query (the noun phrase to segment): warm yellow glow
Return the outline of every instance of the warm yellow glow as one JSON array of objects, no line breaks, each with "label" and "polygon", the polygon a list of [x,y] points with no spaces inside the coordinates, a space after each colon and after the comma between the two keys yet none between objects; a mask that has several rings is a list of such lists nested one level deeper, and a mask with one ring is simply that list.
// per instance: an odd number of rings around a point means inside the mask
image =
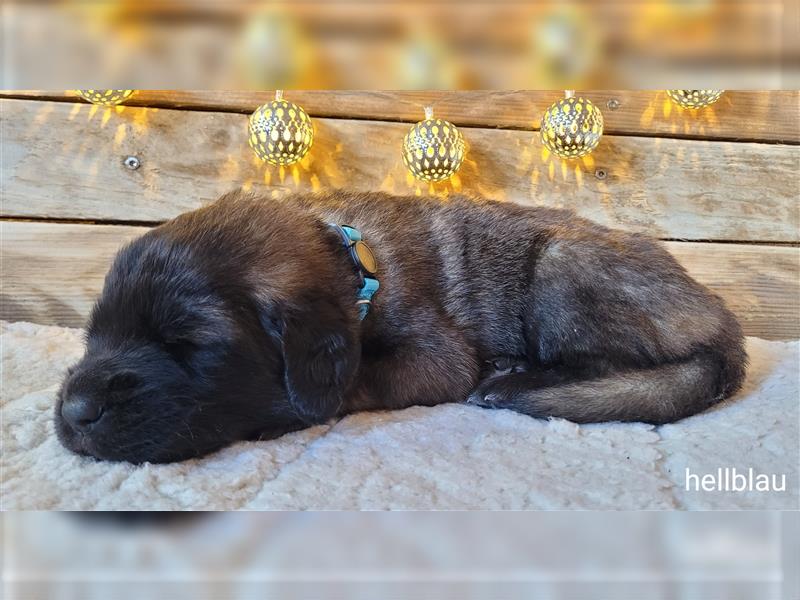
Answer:
[{"label": "warm yellow glow", "polygon": [[666,90],[668,96],[677,104],[682,107],[696,109],[708,106],[716,102],[721,96],[724,90]]},{"label": "warm yellow glow", "polygon": [[138,134],[143,134],[147,132],[149,116],[151,112],[155,112],[159,109],[151,108],[142,108],[136,110],[131,121],[134,131]]},{"label": "warm yellow glow", "polygon": [[106,106],[114,106],[123,102],[135,93],[136,90],[76,90],[77,93],[84,99],[94,104]]},{"label": "warm yellow glow", "polygon": [[651,126],[654,120],[656,106],[655,102],[651,100],[643,111],[640,118],[639,122],[641,126],[646,128]]},{"label": "warm yellow glow", "polygon": [[225,161],[220,163],[218,170],[217,176],[220,180],[227,181],[233,181],[238,180],[240,171],[240,164],[238,160],[231,155],[228,155]]},{"label": "warm yellow glow", "polygon": [[590,100],[580,97],[567,97],[556,102],[549,107],[542,116],[540,132],[543,146],[561,158],[576,158],[584,156],[596,148],[599,143],[603,130],[603,118],[601,112]]},{"label": "warm yellow glow", "polygon": [[125,123],[121,123],[117,126],[113,142],[113,146],[115,150],[120,148],[127,135],[127,129]]},{"label": "warm yellow glow", "polygon": [[314,131],[310,117],[301,107],[291,102],[279,98],[261,106],[250,116],[248,142],[259,158],[273,165],[290,165],[300,160],[307,154],[313,143]]},{"label": "warm yellow glow", "polygon": [[462,134],[452,123],[436,118],[427,118],[413,126],[404,138],[402,151],[403,161],[410,173],[418,179],[431,182],[442,181],[450,177],[461,167],[466,153],[466,145]]},{"label": "warm yellow glow", "polygon": [[574,168],[574,172],[575,180],[579,188],[583,186],[583,172],[577,164]]}]

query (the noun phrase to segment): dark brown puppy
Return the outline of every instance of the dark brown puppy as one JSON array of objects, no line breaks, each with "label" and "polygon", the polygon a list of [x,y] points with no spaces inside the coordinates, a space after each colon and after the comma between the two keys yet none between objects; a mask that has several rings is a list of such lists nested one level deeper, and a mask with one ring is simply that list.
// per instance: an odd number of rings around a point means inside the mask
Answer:
[{"label": "dark brown puppy", "polygon": [[[279,201],[234,193],[203,209],[184,214],[137,239],[119,252],[89,323],[86,355],[65,380],[56,409],[57,432],[67,448],[104,459],[167,462],[202,455],[240,439],[272,437],[354,411],[468,401],[476,405],[511,409],[537,417],[559,416],[578,422],[613,420],[667,423],[701,411],[738,390],[747,365],[741,328],[719,298],[691,279],[659,243],[642,236],[603,228],[569,212],[453,197],[447,200],[337,192],[318,195],[296,195]],[[349,224],[359,229],[377,257],[381,287],[365,320],[359,320],[356,304],[357,273],[341,242],[327,223]]]}]

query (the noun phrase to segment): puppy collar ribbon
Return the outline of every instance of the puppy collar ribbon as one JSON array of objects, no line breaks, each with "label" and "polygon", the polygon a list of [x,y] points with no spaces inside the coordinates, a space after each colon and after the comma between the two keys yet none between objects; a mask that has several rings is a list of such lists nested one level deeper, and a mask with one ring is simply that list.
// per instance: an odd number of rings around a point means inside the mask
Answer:
[{"label": "puppy collar ribbon", "polygon": [[372,298],[379,288],[379,282],[375,276],[377,272],[377,262],[370,248],[362,239],[361,231],[349,226],[330,223],[329,227],[338,234],[354,265],[359,278],[359,284],[356,303],[359,309],[359,317],[362,321],[368,314],[371,304]]}]

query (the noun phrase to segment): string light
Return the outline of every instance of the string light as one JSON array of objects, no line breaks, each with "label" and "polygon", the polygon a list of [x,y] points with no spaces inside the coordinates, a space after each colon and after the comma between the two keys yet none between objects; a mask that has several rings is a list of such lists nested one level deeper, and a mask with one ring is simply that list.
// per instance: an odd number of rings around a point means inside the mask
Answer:
[{"label": "string light", "polygon": [[724,90],[667,90],[668,96],[677,104],[682,107],[696,109],[708,106],[716,102],[721,96]]},{"label": "string light", "polygon": [[314,132],[311,120],[307,113],[298,105],[283,99],[283,90],[277,90],[274,100],[263,105],[256,109],[249,118],[249,144],[259,158],[274,165],[289,165],[301,160],[308,152],[313,142]]},{"label": "string light", "polygon": [[122,103],[135,93],[136,90],[76,90],[79,95],[84,99],[94,104],[108,106],[114,106]]},{"label": "string light", "polygon": [[[283,90],[277,90],[274,100],[259,107],[249,116],[248,142],[259,158],[274,165],[289,165],[301,160],[313,145],[314,131],[311,119],[301,106],[283,99]],[[443,181],[457,172],[463,163],[466,153],[466,143],[458,127],[447,121],[433,116],[433,106],[425,106],[425,119],[412,126],[403,140],[402,156],[404,164],[415,178],[431,182]],[[542,115],[540,132],[542,143],[549,151],[562,158],[571,159],[587,155],[597,147],[603,134],[604,120],[601,111],[587,98],[575,96],[573,91],[567,90],[564,97],[550,105]],[[711,105],[720,99],[725,90],[665,90],[671,100],[683,107],[695,109]],[[79,96],[95,105],[116,106],[129,98],[138,90],[74,90]]]},{"label": "string light", "polygon": [[425,120],[416,123],[405,136],[403,143],[403,159],[404,163],[413,176],[419,179],[432,182],[445,180],[453,175],[460,167],[464,159],[466,151],[466,144],[460,131],[450,122],[433,117],[433,108],[429,105],[425,110]]},{"label": "string light", "polygon": [[567,91],[564,98],[552,104],[542,116],[540,133],[543,144],[549,150],[561,158],[576,158],[586,155],[595,149],[599,143],[603,130],[603,120],[602,113],[590,100],[580,97],[575,97],[573,91]]}]

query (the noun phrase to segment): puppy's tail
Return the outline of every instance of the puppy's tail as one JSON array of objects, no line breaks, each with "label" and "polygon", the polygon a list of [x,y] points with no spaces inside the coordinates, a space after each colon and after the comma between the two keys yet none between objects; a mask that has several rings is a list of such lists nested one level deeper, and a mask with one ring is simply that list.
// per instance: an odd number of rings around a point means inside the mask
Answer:
[{"label": "puppy's tail", "polygon": [[745,373],[747,358],[744,349],[740,346],[721,352],[706,350],[697,352],[685,361],[665,364],[653,368],[617,372],[597,379],[565,381],[557,385],[541,387],[541,380],[533,373],[524,373],[507,376],[507,383],[497,380],[487,387],[484,394],[473,394],[468,402],[483,406],[510,409],[536,417],[558,417],[579,423],[610,421],[636,421],[657,424],[672,422],[702,411],[736,392],[741,386]]}]

